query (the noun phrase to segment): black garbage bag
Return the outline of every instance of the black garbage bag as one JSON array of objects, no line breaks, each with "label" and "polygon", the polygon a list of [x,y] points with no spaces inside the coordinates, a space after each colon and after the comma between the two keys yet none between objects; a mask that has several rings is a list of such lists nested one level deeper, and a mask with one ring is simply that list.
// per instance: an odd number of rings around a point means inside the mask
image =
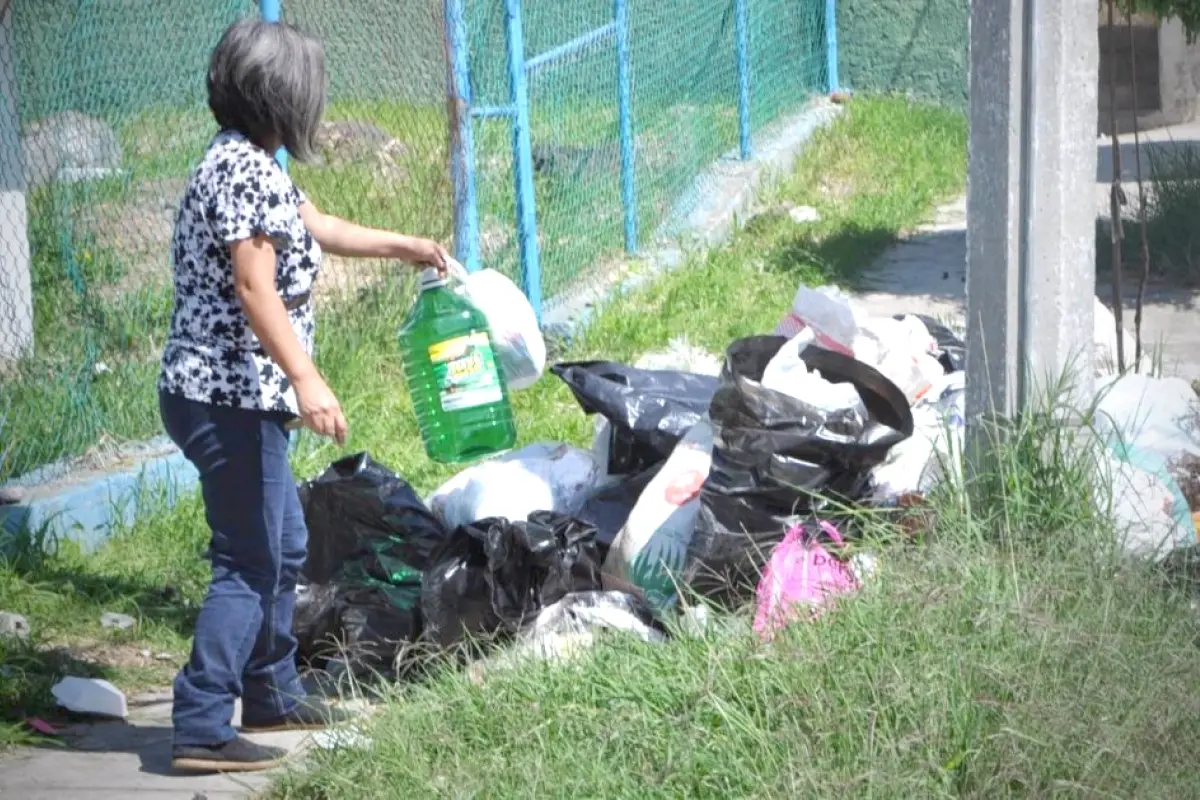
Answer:
[{"label": "black garbage bag", "polygon": [[421,605],[425,640],[441,648],[451,648],[467,640],[476,640],[496,632],[501,626],[500,618],[493,609],[488,578],[487,557],[483,541],[466,528],[457,528],[450,538],[433,556],[433,564],[423,575],[421,587]]},{"label": "black garbage bag", "polygon": [[506,625],[519,626],[535,613],[572,592],[601,589],[601,564],[596,543],[596,529],[576,519],[548,511],[539,511],[531,514],[525,523],[497,519],[487,520],[472,525],[481,531],[487,557],[493,609]]},{"label": "black garbage bag", "polygon": [[353,667],[374,671],[390,671],[398,651],[421,633],[420,596],[422,570],[429,568],[431,555],[449,539],[443,525],[426,507],[406,480],[374,461],[366,452],[337,460],[318,477],[298,487],[309,535],[308,554],[302,573],[304,587],[298,593],[293,629],[299,643],[298,656],[309,663],[336,656],[346,658]]},{"label": "black garbage bag", "polygon": [[337,652],[357,672],[379,672],[390,673],[400,665],[396,664],[397,655],[420,635],[421,623],[419,604],[419,586],[396,587],[377,583],[373,585],[349,585],[338,587],[335,603],[335,616],[337,623]]},{"label": "black garbage bag", "polygon": [[324,656],[322,652],[326,648],[322,645],[334,636],[336,625],[335,605],[336,595],[336,587],[328,584],[302,584],[297,587],[296,594],[292,630],[298,642],[297,656],[302,663],[314,664]]},{"label": "black garbage bag", "polygon": [[707,597],[740,596],[748,584],[752,589],[772,548],[782,539],[789,520],[821,510],[823,497],[849,503],[861,498],[869,485],[870,470],[884,460],[891,447],[913,435],[912,411],[900,389],[875,369],[848,356],[818,348],[807,347],[800,355],[807,366],[832,383],[851,383],[857,389],[867,414],[853,408],[827,413],[805,401],[760,386],[765,366],[789,340],[779,337],[761,336],[738,340],[728,350],[720,385],[709,411],[715,437],[711,472],[701,491],[700,510],[683,577],[692,589]]},{"label": "black garbage bag", "polygon": [[585,413],[603,415],[612,425],[608,472],[615,475],[636,474],[666,460],[678,442],[706,412],[718,385],[716,377],[671,370],[644,370],[610,362],[574,362],[554,365],[550,370],[567,384]]},{"label": "black garbage bag", "polygon": [[514,632],[542,609],[572,592],[601,589],[600,562],[595,527],[556,512],[538,511],[522,522],[490,518],[459,528],[438,555],[442,559],[425,573],[421,594],[426,638],[445,648],[467,639]]},{"label": "black garbage bag", "polygon": [[444,526],[427,508],[407,481],[376,462],[365,452],[337,460],[316,479],[300,485],[300,495],[309,534],[308,553],[303,573],[307,583],[330,584],[349,566],[358,573],[389,583],[419,584],[419,573],[429,565],[429,556],[448,538]]},{"label": "black garbage bag", "polygon": [[306,586],[298,587],[293,627],[298,643],[298,660],[309,666],[318,667],[331,658],[343,659],[356,673],[389,672],[394,668],[397,652],[418,637],[420,631],[419,586],[393,586],[375,581]]},{"label": "black garbage bag", "polygon": [[[966,347],[964,342],[945,325],[934,318],[924,314],[914,314],[925,326],[930,334],[935,340],[940,351],[938,359],[946,373],[965,371],[966,362]],[[898,320],[910,315],[898,314],[893,317]]]}]

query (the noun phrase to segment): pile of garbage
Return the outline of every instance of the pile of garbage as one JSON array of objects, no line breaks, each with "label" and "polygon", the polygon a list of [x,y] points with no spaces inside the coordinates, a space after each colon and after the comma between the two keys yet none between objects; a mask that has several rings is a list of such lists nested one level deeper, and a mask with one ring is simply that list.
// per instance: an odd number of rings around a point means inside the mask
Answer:
[{"label": "pile of garbage", "polygon": [[[869,580],[870,559],[845,557],[849,507],[901,505],[926,494],[960,467],[964,427],[965,347],[959,334],[925,315],[867,318],[837,289],[802,287],[774,333],[732,341],[722,361],[681,341],[632,365],[598,361],[558,363],[549,370],[570,389],[582,412],[598,420],[591,450],[560,443],[537,443],[469,467],[424,499],[401,477],[362,453],[340,460],[300,488],[311,540],[294,622],[302,659],[315,668],[400,669],[413,650],[482,655],[499,641],[512,645],[493,664],[521,656],[566,657],[616,629],[648,642],[664,641],[672,627],[663,623],[691,595],[727,607],[756,603],[755,630],[765,639],[793,619],[815,615]],[[1098,403],[1114,517],[1128,529],[1128,552],[1153,559],[1197,543],[1187,485],[1200,496],[1200,400],[1184,381],[1132,375],[1102,379]]]}]

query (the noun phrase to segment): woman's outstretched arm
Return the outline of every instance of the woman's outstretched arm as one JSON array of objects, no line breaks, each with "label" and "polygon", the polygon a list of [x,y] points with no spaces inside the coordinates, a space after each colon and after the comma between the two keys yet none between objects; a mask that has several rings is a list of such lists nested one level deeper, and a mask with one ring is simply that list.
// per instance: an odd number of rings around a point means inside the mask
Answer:
[{"label": "woman's outstretched arm", "polygon": [[382,258],[400,260],[423,266],[430,266],[444,272],[448,266],[449,254],[440,244],[432,240],[363,226],[320,211],[310,201],[300,205],[300,213],[305,225],[324,251],[334,255],[347,257]]}]

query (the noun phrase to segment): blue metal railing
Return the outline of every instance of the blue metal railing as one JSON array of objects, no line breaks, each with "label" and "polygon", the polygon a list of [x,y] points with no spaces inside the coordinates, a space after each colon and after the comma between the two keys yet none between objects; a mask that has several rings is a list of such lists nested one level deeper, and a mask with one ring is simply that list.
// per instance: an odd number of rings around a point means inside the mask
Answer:
[{"label": "blue metal railing", "polygon": [[[503,0],[509,86],[509,105],[476,107],[472,104],[464,0],[444,0],[448,59],[448,100],[451,110],[451,143],[455,214],[455,250],[458,258],[472,271],[480,267],[473,132],[474,120],[506,118],[511,122],[516,206],[516,221],[524,288],[540,320],[541,310],[541,256],[538,243],[528,91],[529,77],[585,50],[614,38],[616,45],[617,102],[621,166],[621,195],[624,217],[624,246],[628,253],[638,251],[638,220],[628,0],[613,0],[613,21],[526,60],[521,0]],[[750,0],[730,0],[733,5],[739,150],[741,159],[752,158],[752,98]],[[827,91],[833,92],[839,88],[836,0],[824,0]]]},{"label": "blue metal railing", "polygon": [[630,254],[637,250],[637,217],[629,35],[627,0],[614,0],[613,21],[526,60],[525,55],[521,0],[504,0],[506,46],[509,87],[509,105],[473,107],[471,100],[470,70],[463,0],[445,0],[446,32],[450,66],[448,88],[453,133],[452,150],[455,194],[455,248],[457,257],[471,270],[480,268],[473,146],[473,120],[507,118],[511,125],[517,214],[516,220],[524,289],[540,320],[541,312],[541,273],[528,95],[528,77],[569,57],[613,38],[616,42],[617,97],[621,162],[621,192],[624,215],[625,248]]},{"label": "blue metal railing", "polygon": [[748,160],[751,156],[751,98],[748,7],[749,0],[734,0],[734,31],[738,94],[739,149],[742,160]]},{"label": "blue metal railing", "polygon": [[537,234],[536,208],[530,126],[530,119],[521,7],[521,0],[505,0],[505,25],[510,104],[513,110],[511,118],[513,159],[515,167],[517,231],[525,291],[539,320],[541,316],[541,284],[540,251]]},{"label": "blue metal railing", "polygon": [[[260,0],[260,13],[264,21],[271,22],[280,22],[282,18],[282,0]],[[282,147],[277,150],[275,155],[276,159],[282,168],[286,171],[288,167],[288,152]]]},{"label": "blue metal railing", "polygon": [[837,0],[825,0],[825,32],[827,83],[826,88],[829,93],[841,90],[839,68],[837,26]]}]

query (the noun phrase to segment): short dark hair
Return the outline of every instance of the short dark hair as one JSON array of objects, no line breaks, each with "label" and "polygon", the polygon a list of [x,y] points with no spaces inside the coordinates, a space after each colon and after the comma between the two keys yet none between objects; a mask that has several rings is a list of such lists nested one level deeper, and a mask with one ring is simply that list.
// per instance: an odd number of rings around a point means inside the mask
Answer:
[{"label": "short dark hair", "polygon": [[285,23],[266,22],[255,18],[246,18],[235,23],[226,30],[212,53],[207,79],[208,104],[221,129],[238,130],[258,145],[265,147],[281,145],[300,161],[309,160],[315,153],[318,126],[324,109],[325,83],[324,51],[320,42]]}]

